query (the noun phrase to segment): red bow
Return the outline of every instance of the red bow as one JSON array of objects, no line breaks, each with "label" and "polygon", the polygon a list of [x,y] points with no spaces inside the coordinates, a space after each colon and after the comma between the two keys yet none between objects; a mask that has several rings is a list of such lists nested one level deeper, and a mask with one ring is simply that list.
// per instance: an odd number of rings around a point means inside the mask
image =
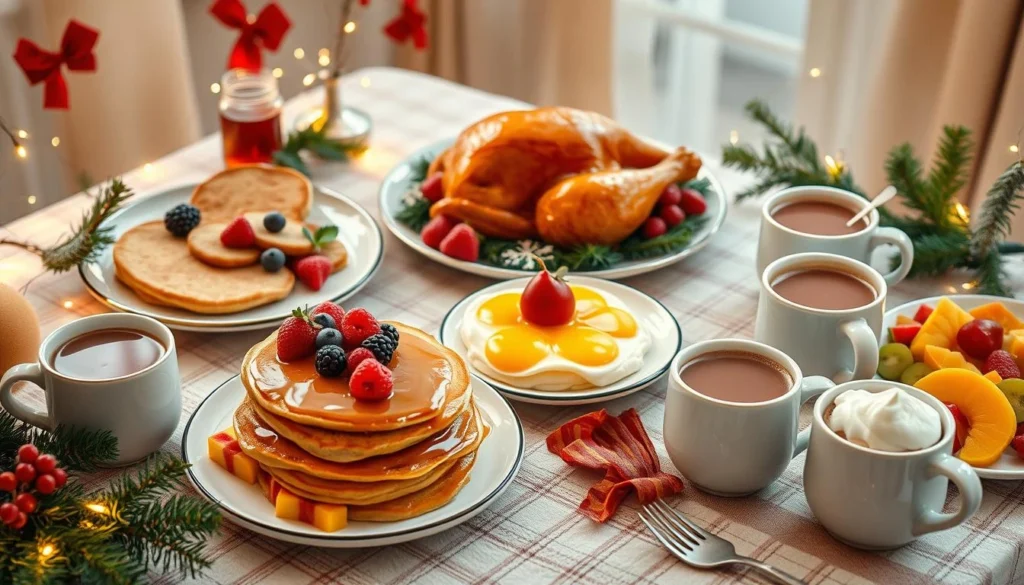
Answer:
[{"label": "red bow", "polygon": [[32,86],[44,80],[44,109],[68,109],[69,105],[67,85],[60,68],[65,64],[70,71],[96,71],[96,59],[92,51],[98,39],[99,32],[74,20],[70,20],[63,34],[60,52],[51,52],[41,49],[33,42],[23,38],[19,39],[14,56],[15,60],[21,68]]},{"label": "red bow", "polygon": [[640,503],[645,503],[677,493],[684,488],[680,478],[661,471],[660,460],[635,410],[631,408],[617,417],[610,416],[604,409],[581,416],[564,424],[547,437],[547,448],[571,465],[606,471],[605,477],[590,488],[579,508],[581,512],[597,522],[604,522],[613,515],[621,502],[631,489],[635,489]]},{"label": "red bow", "polygon": [[239,29],[241,33],[231,52],[228,63],[228,69],[239,68],[256,71],[262,68],[262,47],[276,52],[291,24],[291,23],[281,8],[274,2],[267,4],[250,24],[247,11],[241,0],[218,0],[210,7],[210,13],[227,27]]},{"label": "red bow", "polygon": [[404,0],[401,13],[385,25],[384,33],[396,42],[400,44],[411,38],[416,49],[421,50],[426,49],[428,45],[428,34],[425,27],[427,15],[418,9],[417,0]]}]

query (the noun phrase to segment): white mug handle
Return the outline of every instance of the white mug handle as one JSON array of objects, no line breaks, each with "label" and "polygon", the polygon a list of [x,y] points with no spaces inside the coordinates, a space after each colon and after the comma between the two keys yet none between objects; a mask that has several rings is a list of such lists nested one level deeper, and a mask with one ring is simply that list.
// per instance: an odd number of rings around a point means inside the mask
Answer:
[{"label": "white mug handle", "polygon": [[832,379],[838,384],[854,380],[872,379],[875,375],[878,367],[879,355],[879,348],[876,335],[864,319],[856,319],[840,323],[840,329],[849,339],[853,347],[854,359],[854,366],[853,371],[843,370],[837,373]]},{"label": "white mug handle", "polygon": [[914,258],[914,250],[912,242],[905,232],[896,228],[888,227],[878,227],[870,240],[869,247],[871,251],[881,245],[890,244],[898,248],[901,261],[899,266],[891,272],[883,276],[888,286],[894,286],[903,280],[908,274],[912,266]]},{"label": "white mug handle", "polygon": [[[826,377],[822,376],[812,376],[804,378],[800,391],[801,395],[800,399],[801,405],[812,399],[817,397],[835,386],[834,382]],[[807,427],[807,428],[797,434],[794,446],[793,457],[806,450],[809,441],[812,424]]]},{"label": "white mug handle", "polygon": [[979,478],[971,466],[958,458],[947,453],[941,453],[929,463],[928,477],[945,476],[957,486],[959,493],[960,507],[955,513],[944,513],[940,510],[924,509],[915,521],[912,533],[917,536],[954,527],[960,524],[976,513],[980,506],[982,497],[982,486]]},{"label": "white mug handle", "polygon": [[51,403],[50,396],[50,391],[46,386],[45,381],[41,367],[36,363],[27,363],[14,366],[5,373],[0,381],[0,405],[10,414],[16,418],[47,431],[53,431],[54,425],[49,412],[32,408],[14,396],[12,391],[15,383],[21,381],[29,381],[40,387],[47,396],[47,404]]}]

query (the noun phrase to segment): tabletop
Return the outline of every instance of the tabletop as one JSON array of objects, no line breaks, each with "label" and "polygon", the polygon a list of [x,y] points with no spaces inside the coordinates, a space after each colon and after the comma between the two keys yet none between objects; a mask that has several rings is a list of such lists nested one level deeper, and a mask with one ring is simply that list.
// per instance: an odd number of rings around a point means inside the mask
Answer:
[{"label": "tabletop", "polygon": [[[562,423],[598,407],[552,407],[514,403],[526,431],[526,458],[512,486],[485,511],[454,529],[402,545],[354,550],[319,549],[275,541],[226,522],[220,535],[210,542],[214,565],[194,582],[211,583],[531,583],[764,583],[759,576],[738,570],[696,571],[672,558],[639,521],[632,496],[606,524],[597,524],[577,512],[577,506],[600,474],[570,467],[546,450],[544,438]],[[926,536],[898,551],[866,553],[834,541],[815,521],[802,492],[802,454],[777,482],[754,496],[737,499],[715,498],[688,485],[671,503],[708,529],[732,541],[740,554],[753,556],[815,584],[900,583],[1015,583],[1024,581],[1024,515],[1022,482],[984,481],[984,500],[978,513],[956,529]],[[375,126],[368,151],[351,162],[313,165],[313,182],[347,194],[378,218],[378,184],[390,168],[416,149],[455,134],[484,115],[527,105],[420,74],[387,68],[353,71],[342,82],[345,102],[370,113]],[[626,282],[660,299],[681,323],[685,343],[723,337],[752,337],[758,290],[754,264],[759,208],[757,201],[731,205],[726,223],[705,250],[681,263]],[[384,264],[372,281],[347,303],[435,333],[448,308],[489,281],[429,262],[388,234]],[[267,332],[216,334],[175,332],[183,390],[183,410],[178,430],[163,449],[179,454],[182,428],[203,397],[238,371],[244,352]],[[171,186],[201,181],[222,168],[219,135],[214,135],[123,176],[140,198]],[[75,270],[61,275],[44,274],[33,280],[26,293],[39,315],[44,334],[75,318],[107,310],[90,296]],[[0,232],[47,245],[79,217],[88,200],[80,193],[1,228]],[[662,431],[664,379],[639,393],[600,405],[615,414],[633,406],[639,412],[667,472],[676,473],[663,450]],[[11,247],[0,249],[0,281],[18,288],[40,273],[33,255]],[[889,307],[911,299],[956,291],[955,278],[907,284],[889,290]],[[705,153],[708,168],[732,194],[752,180],[719,165],[716,153]],[[288,101],[285,121],[321,102],[321,90],[312,90]],[[157,582],[179,582],[175,576],[153,577]]]}]

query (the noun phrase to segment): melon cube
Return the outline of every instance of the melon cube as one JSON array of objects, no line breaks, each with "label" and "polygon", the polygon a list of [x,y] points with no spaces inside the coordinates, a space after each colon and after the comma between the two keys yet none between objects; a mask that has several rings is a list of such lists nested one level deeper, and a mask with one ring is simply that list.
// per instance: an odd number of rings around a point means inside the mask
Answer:
[{"label": "melon cube", "polygon": [[251,484],[256,482],[259,468],[257,462],[242,451],[232,428],[228,428],[224,431],[216,433],[208,438],[208,452],[210,459],[234,475]]},{"label": "melon cube", "polygon": [[[347,522],[347,506],[313,501],[293,493],[286,489],[278,487],[275,496],[275,516],[284,519],[299,521],[312,525],[324,532],[334,532],[346,526]],[[274,485],[272,484],[270,493],[274,494]]]}]

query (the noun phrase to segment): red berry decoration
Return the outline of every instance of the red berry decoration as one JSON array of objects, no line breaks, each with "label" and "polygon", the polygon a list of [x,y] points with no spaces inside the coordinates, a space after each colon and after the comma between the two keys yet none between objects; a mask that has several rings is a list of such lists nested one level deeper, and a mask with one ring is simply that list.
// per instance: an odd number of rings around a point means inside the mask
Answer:
[{"label": "red berry decoration", "polygon": [[297,278],[313,291],[319,291],[322,287],[324,283],[333,271],[333,263],[324,255],[316,254],[304,257],[297,261],[294,266],[294,271]]},{"label": "red berry decoration", "polygon": [[674,227],[683,221],[686,216],[683,210],[678,205],[668,205],[662,207],[659,216],[664,220],[668,227]]},{"label": "red berry decoration", "polygon": [[529,323],[540,326],[556,326],[568,324],[574,316],[576,303],[574,295],[569,285],[565,282],[564,277],[567,271],[567,267],[561,267],[553,274],[549,272],[543,262],[538,259],[541,265],[541,270],[526,285],[520,298],[520,311],[524,319]]},{"label": "red berry decoration", "polygon": [[385,400],[391,396],[393,385],[392,372],[375,359],[362,361],[352,374],[349,381],[350,392],[357,400],[372,401]]},{"label": "red berry decoration", "polygon": [[320,314],[326,314],[333,318],[336,325],[340,325],[345,313],[344,309],[338,304],[328,301],[324,301],[315,307],[310,313],[310,317]]},{"label": "red berry decoration", "polygon": [[1020,369],[1011,355],[1002,349],[991,352],[985,361],[983,369],[984,373],[996,371],[1002,379],[1021,378],[1021,373]]},{"label": "red berry decoration", "polygon": [[435,249],[439,249],[444,238],[460,223],[456,220],[444,215],[438,215],[430,220],[423,228],[420,233],[422,241],[428,246]]},{"label": "red berry decoration", "polygon": [[420,190],[424,198],[433,203],[439,201],[444,195],[442,182],[443,172],[435,172],[424,180],[420,186]]},{"label": "red berry decoration", "polygon": [[292,317],[287,318],[278,329],[277,338],[277,358],[284,362],[288,362],[312,355],[315,349],[316,330],[301,309],[294,309]]},{"label": "red berry decoration", "polygon": [[682,190],[678,185],[673,183],[666,187],[660,196],[658,204],[663,207],[670,205],[678,205],[682,199]]},{"label": "red berry decoration", "polygon": [[[1024,435],[1017,435],[1011,440],[1011,445],[1020,457],[1024,458]],[[2,514],[2,509],[0,509],[0,514]]]},{"label": "red berry decoration", "polygon": [[0,521],[8,525],[12,524],[17,518],[20,511],[13,503],[8,502],[0,505]]},{"label": "red berry decoration", "polygon": [[41,474],[46,473],[50,473],[57,467],[57,459],[52,455],[44,454],[39,456],[35,463],[35,469]]},{"label": "red berry decoration", "polygon": [[346,354],[348,368],[350,372],[354,372],[360,363],[367,359],[374,360],[375,358],[373,352],[366,348],[362,347],[357,347]]},{"label": "red berry decoration", "polygon": [[17,463],[14,474],[19,483],[28,483],[33,481],[36,475],[36,471],[33,465],[28,463]]},{"label": "red berry decoration", "polygon": [[665,221],[659,217],[649,217],[642,226],[642,232],[645,239],[652,239],[667,233],[667,225]]},{"label": "red berry decoration", "polygon": [[957,333],[957,345],[972,358],[983,360],[991,353],[1001,348],[1003,343],[1003,328],[998,322],[985,319],[975,319],[963,325]]},{"label": "red berry decoration", "polygon": [[15,530],[19,530],[24,527],[27,523],[28,518],[26,514],[22,512],[19,512],[15,521],[10,524],[10,527]]},{"label": "red berry decoration", "polygon": [[220,233],[220,240],[223,246],[230,248],[248,248],[255,246],[255,234],[251,225],[244,217],[237,217]]},{"label": "red berry decoration", "polygon": [[28,463],[33,463],[39,455],[39,450],[34,444],[24,444],[18,450],[17,456],[19,462]]},{"label": "red berry decoration", "polygon": [[352,348],[359,347],[364,340],[382,332],[380,325],[370,312],[363,308],[356,308],[346,313],[339,325],[344,340],[345,348]]},{"label": "red berry decoration", "polygon": [[56,480],[52,474],[43,474],[36,478],[35,485],[36,491],[43,495],[50,495],[57,489]]},{"label": "red berry decoration", "polygon": [[36,509],[38,502],[35,496],[27,492],[23,492],[15,496],[14,503],[20,511],[26,514],[31,514]]},{"label": "red berry decoration", "polygon": [[698,192],[692,189],[682,189],[682,196],[679,205],[687,215],[699,215],[704,214],[707,208],[707,204],[703,196]]},{"label": "red berry decoration", "polygon": [[0,473],[0,491],[7,492],[12,492],[16,490],[18,481],[14,473],[9,471],[7,472]]},{"label": "red berry decoration", "polygon": [[480,242],[474,230],[468,224],[462,223],[453,228],[444,238],[440,243],[439,250],[444,254],[450,257],[461,260],[471,262],[475,262],[479,257],[479,250]]},{"label": "red berry decoration", "polygon": [[61,468],[57,468],[50,474],[54,477],[56,484],[57,488],[63,487],[67,481],[67,473]]}]

